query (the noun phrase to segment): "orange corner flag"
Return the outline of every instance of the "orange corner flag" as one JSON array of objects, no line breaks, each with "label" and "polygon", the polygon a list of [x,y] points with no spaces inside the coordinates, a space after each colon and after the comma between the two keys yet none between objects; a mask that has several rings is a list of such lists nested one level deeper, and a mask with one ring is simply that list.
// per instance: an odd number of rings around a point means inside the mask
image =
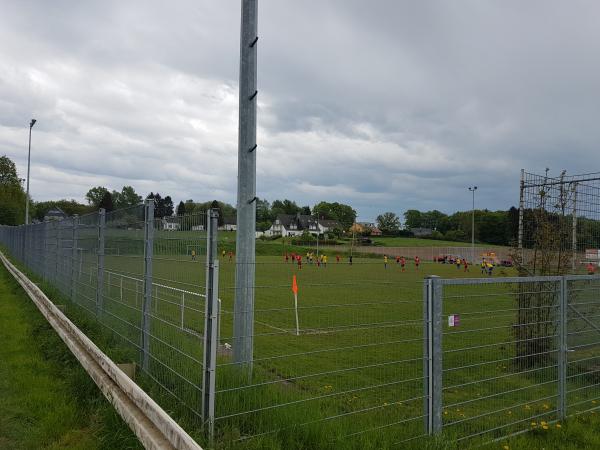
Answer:
[{"label": "orange corner flag", "polygon": [[296,275],[293,275],[292,290],[294,294],[297,294],[298,292],[298,287],[296,277]]}]

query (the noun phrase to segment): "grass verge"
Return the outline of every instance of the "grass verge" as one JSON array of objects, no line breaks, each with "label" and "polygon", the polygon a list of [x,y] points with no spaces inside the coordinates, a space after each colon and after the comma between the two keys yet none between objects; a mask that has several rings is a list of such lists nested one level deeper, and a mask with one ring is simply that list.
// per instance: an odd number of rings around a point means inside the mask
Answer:
[{"label": "grass verge", "polygon": [[137,449],[141,447],[137,439],[103,396],[78,362],[6,269],[0,264],[0,358],[0,449]]}]

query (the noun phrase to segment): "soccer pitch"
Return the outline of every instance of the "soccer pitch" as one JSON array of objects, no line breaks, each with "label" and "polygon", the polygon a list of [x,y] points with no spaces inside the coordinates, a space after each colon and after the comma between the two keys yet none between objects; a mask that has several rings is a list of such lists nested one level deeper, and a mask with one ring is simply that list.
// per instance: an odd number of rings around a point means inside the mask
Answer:
[{"label": "soccer pitch", "polygon": [[[257,256],[253,340],[254,359],[251,379],[233,363],[229,345],[236,345],[233,336],[233,310],[236,261],[227,254],[219,260],[220,335],[217,370],[215,425],[217,439],[227,443],[227,448],[341,448],[385,448],[401,441],[405,447],[424,434],[423,347],[423,277],[433,274],[444,278],[483,278],[479,266],[471,266],[467,273],[453,265],[424,262],[418,271],[409,260],[404,273],[392,258],[385,269],[383,258],[355,258],[351,266],[345,256],[337,263],[335,255],[328,254],[328,266],[309,264],[303,259],[302,269],[280,256]],[[527,370],[515,360],[514,327],[516,316],[514,286],[502,284],[470,288],[449,286],[445,289],[443,319],[456,314],[460,316],[460,325],[453,330],[444,325],[444,429],[446,435],[466,436],[492,429],[480,438],[486,440],[519,430],[533,418],[556,419],[556,369],[554,363]],[[175,410],[199,412],[201,401],[203,344],[205,259],[199,254],[194,260],[182,249],[179,255],[156,252],[153,259],[153,299],[150,350],[153,358],[146,374],[177,398]],[[134,343],[139,343],[142,293],[141,284],[142,255],[106,255],[105,296],[105,320],[111,321],[111,327]],[[299,289],[298,302],[299,336],[296,330],[292,277],[296,274]],[[583,390],[573,395],[571,402],[585,401],[592,392]],[[514,275],[512,269],[496,268],[493,277]],[[574,387],[582,380],[572,379]]]}]

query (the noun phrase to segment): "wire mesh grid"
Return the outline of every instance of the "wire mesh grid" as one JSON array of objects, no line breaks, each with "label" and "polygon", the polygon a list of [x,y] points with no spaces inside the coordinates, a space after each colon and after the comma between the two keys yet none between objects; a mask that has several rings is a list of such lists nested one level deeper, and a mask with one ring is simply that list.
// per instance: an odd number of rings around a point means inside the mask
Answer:
[{"label": "wire mesh grid", "polygon": [[[235,272],[241,268],[232,252],[220,253],[220,297],[222,302],[216,394],[216,430],[237,430],[239,441],[246,442],[263,439],[266,446],[270,439],[278,440],[293,428],[297,433],[309,435],[316,430],[338,441],[363,439],[387,445],[423,436],[423,349],[421,284],[399,281],[400,266],[390,260],[386,268],[380,261],[354,259],[351,265],[348,259],[326,254],[288,255],[277,257],[259,256],[255,265],[256,281],[254,289],[253,327],[238,335],[234,333],[236,316],[246,314],[246,310],[235,311]],[[248,340],[254,351],[250,376],[235,354],[235,345],[245,345]],[[294,294],[294,276],[297,288],[297,298]]]},{"label": "wire mesh grid", "polygon": [[[162,218],[147,217],[144,204],[105,213],[101,212],[22,227],[0,227],[0,241],[31,271],[58,289],[65,300],[69,299],[110,332],[119,345],[108,342],[104,350],[115,356],[118,362],[135,362],[152,388],[158,388],[176,399],[176,407],[201,417],[203,368],[206,247],[206,213],[196,213],[180,217]],[[153,230],[149,234],[146,225]]]},{"label": "wire mesh grid", "polygon": [[[528,173],[523,170],[521,183],[519,233],[519,246],[523,251],[523,259],[527,266],[538,266],[547,265],[557,269],[554,273],[564,273],[566,269],[574,273],[582,273],[589,270],[589,263],[597,267],[600,263],[600,173],[594,173],[578,175],[567,175],[564,170],[558,177]],[[533,271],[537,274],[546,274],[539,271]]]},{"label": "wire mesh grid", "polygon": [[476,438],[488,441],[553,421],[559,417],[558,385],[560,306],[560,279],[552,278],[532,282],[524,278],[518,281],[488,280],[443,280],[442,358],[443,362],[442,417],[444,432],[455,437],[458,442]]}]

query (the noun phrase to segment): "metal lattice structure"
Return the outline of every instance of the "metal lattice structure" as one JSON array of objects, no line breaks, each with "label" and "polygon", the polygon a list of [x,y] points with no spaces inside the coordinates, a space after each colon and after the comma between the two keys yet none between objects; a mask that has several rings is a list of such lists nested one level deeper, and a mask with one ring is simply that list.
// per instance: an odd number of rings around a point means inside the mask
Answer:
[{"label": "metal lattice structure", "polygon": [[593,173],[577,175],[568,175],[564,170],[558,177],[548,176],[548,169],[544,175],[528,173],[522,169],[520,187],[518,248],[522,265],[532,274],[549,275],[583,271],[585,265],[591,262],[595,265],[600,265],[600,173]]}]

